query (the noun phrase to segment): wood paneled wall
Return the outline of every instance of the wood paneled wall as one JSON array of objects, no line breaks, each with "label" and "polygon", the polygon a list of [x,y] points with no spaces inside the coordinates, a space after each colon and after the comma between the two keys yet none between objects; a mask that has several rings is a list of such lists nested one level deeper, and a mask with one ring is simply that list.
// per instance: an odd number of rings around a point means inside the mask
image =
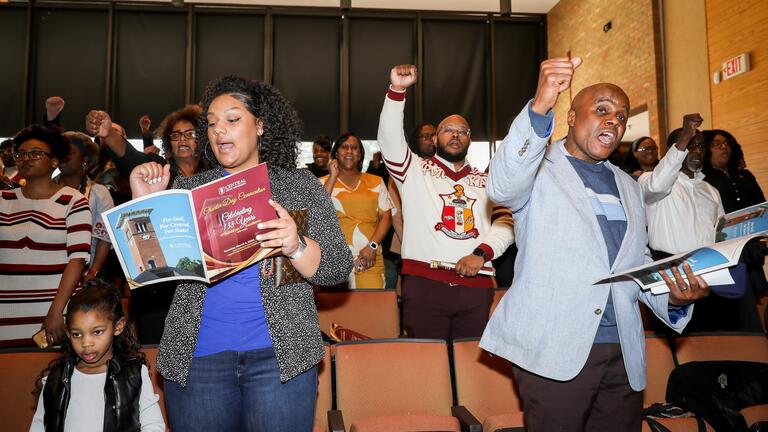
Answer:
[{"label": "wood paneled wall", "polygon": [[748,169],[755,175],[764,192],[768,192],[768,13],[768,0],[706,0],[710,78],[715,71],[721,70],[723,61],[746,51],[750,54],[751,71],[716,85],[710,79],[710,85],[713,127],[726,130],[732,133],[743,147]]}]

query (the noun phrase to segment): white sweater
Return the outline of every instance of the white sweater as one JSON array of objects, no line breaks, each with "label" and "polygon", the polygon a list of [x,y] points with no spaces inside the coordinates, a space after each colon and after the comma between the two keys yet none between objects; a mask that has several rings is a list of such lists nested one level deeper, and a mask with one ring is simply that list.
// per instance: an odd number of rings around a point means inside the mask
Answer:
[{"label": "white sweater", "polygon": [[403,125],[404,94],[390,90],[385,99],[379,122],[378,141],[386,166],[397,186],[402,200],[403,228],[402,254],[404,274],[416,275],[444,282],[479,287],[493,287],[489,277],[460,278],[452,271],[429,269],[429,263],[433,260],[456,262],[479,247],[485,251],[488,260],[500,255],[513,243],[514,237],[512,216],[509,210],[490,201],[486,192],[487,174],[466,163],[460,170],[456,171],[453,164],[437,156],[427,159],[423,159],[411,152],[406,142]]}]

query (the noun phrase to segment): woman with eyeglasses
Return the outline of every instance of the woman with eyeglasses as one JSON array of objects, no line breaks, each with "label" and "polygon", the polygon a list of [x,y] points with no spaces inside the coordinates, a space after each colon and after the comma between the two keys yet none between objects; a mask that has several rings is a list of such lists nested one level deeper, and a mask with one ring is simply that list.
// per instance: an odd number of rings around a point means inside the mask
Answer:
[{"label": "woman with eyeglasses", "polygon": [[354,273],[350,274],[349,288],[383,288],[385,284],[385,268],[380,244],[391,227],[391,210],[392,206],[386,186],[380,176],[362,172],[363,161],[365,152],[362,143],[358,137],[352,133],[344,133],[337,138],[331,150],[330,174],[320,179],[334,204],[341,228],[354,258]]},{"label": "woman with eyeglasses", "polygon": [[[317,366],[324,352],[313,294],[312,285],[335,285],[345,280],[352,267],[352,257],[341,233],[333,205],[314,175],[296,167],[302,124],[295,110],[279,91],[265,82],[230,76],[210,82],[203,95],[201,119],[197,127],[199,143],[212,158],[213,168],[190,177],[176,177],[173,188],[190,189],[266,162],[277,219],[260,223],[259,228],[270,229],[257,237],[264,247],[277,248],[301,277],[280,285],[266,262],[262,261],[210,285],[197,282],[180,282],[167,317],[156,365],[165,379],[165,399],[171,429],[182,431],[312,431],[317,389]],[[150,163],[138,166],[130,176],[134,199],[167,187],[170,180],[169,166]],[[291,212],[306,209],[308,216],[306,232],[300,233]]]},{"label": "woman with eyeglasses", "polygon": [[729,132],[718,129],[705,131],[705,148],[706,152],[704,168],[705,180],[719,191],[723,204],[725,212],[729,213],[759,203],[765,202],[765,197],[753,174],[745,168],[744,156],[741,146]]},{"label": "woman with eyeglasses", "polygon": [[52,174],[61,162],[67,158],[71,148],[59,129],[33,125],[20,131],[13,139],[14,147],[13,157],[26,182],[24,186],[0,192],[0,347],[33,345],[31,337],[43,327],[49,345],[65,341],[66,335],[63,313],[66,305],[82,275],[85,263],[90,256],[91,242],[91,213],[86,197],[76,189],[58,184],[52,180]]},{"label": "woman with eyeglasses", "polygon": [[659,162],[658,153],[658,147],[655,141],[649,137],[645,136],[639,138],[632,142],[630,149],[630,153],[628,153],[624,161],[622,169],[636,179],[645,172],[651,172]]},{"label": "woman with eyeglasses", "polygon": [[131,172],[137,166],[148,162],[169,163],[172,177],[180,176],[184,177],[193,175],[207,168],[207,162],[201,155],[201,150],[197,145],[195,126],[199,119],[201,110],[198,105],[189,105],[167,115],[158,129],[158,134],[162,141],[164,158],[154,153],[145,153],[136,149],[112,127],[113,123],[109,114],[103,111],[90,111],[86,117],[86,130],[90,133],[97,136],[109,149],[108,154],[115,163],[118,170],[123,177],[129,178]]},{"label": "woman with eyeglasses", "polygon": [[[199,105],[189,105],[167,115],[158,129],[158,134],[162,141],[164,158],[154,153],[147,154],[136,149],[122,136],[114,128],[109,114],[102,111],[91,111],[86,118],[86,127],[89,132],[97,136],[108,148],[121,176],[127,179],[134,168],[144,163],[153,162],[169,165],[171,178],[192,176],[206,169],[208,165],[202,155],[201,147],[197,146],[196,127],[200,117],[201,109]],[[135,320],[138,339],[143,344],[156,344],[160,342],[166,316],[175,292],[176,283],[160,283],[136,289],[131,292],[131,314]]]}]

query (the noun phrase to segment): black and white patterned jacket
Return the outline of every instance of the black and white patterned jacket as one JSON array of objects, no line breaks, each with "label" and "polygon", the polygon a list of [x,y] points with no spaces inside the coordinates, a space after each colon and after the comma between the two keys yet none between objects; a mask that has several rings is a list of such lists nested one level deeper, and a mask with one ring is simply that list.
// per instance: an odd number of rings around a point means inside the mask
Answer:
[{"label": "black and white patterned jacket", "polygon": [[[313,295],[312,285],[334,285],[345,281],[353,268],[352,255],[339,226],[337,214],[326,192],[314,176],[308,170],[269,168],[269,177],[273,199],[288,210],[309,209],[308,237],[317,242],[321,250],[321,259],[317,272],[305,282],[277,287],[273,278],[262,277],[261,284],[262,301],[271,339],[280,369],[280,380],[285,382],[309,369],[319,362],[323,355],[323,345]],[[195,282],[181,282],[178,286],[166,320],[157,360],[157,368],[165,378],[185,386],[198,335],[207,285]],[[190,177],[177,177],[172,188],[191,189],[222,177],[223,169],[218,167]]]}]

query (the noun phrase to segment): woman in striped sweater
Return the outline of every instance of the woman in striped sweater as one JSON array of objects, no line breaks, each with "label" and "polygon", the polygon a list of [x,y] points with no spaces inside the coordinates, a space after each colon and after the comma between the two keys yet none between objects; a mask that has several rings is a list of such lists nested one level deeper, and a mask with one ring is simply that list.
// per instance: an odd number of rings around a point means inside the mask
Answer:
[{"label": "woman in striped sweater", "polygon": [[0,196],[0,295],[0,347],[32,345],[31,336],[41,328],[45,329],[48,343],[53,344],[64,341],[66,337],[63,314],[66,305],[82,275],[84,265],[90,254],[91,228],[91,214],[87,199],[75,189],[55,183],[51,178],[53,172],[70,151],[69,144],[57,129],[34,125],[20,131],[14,138],[14,157],[20,172],[26,179],[26,184],[22,187],[2,192]]}]

